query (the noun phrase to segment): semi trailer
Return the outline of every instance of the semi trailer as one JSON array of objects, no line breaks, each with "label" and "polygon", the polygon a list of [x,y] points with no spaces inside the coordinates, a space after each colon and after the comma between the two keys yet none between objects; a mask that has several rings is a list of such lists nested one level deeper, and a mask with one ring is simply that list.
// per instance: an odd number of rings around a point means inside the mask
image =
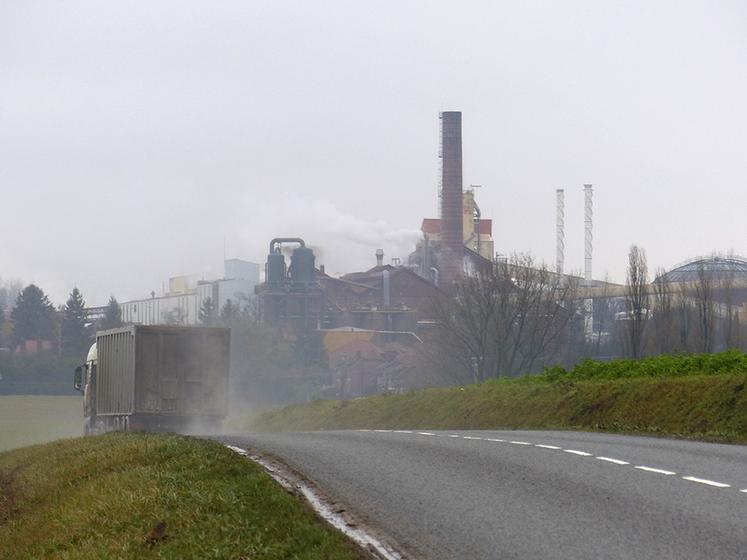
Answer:
[{"label": "semi trailer", "polygon": [[225,328],[135,325],[98,332],[84,364],[75,369],[74,385],[83,395],[84,419],[84,431],[87,435],[116,430],[138,430],[180,432],[191,430],[214,430],[219,428],[227,413],[230,352],[230,329]]}]

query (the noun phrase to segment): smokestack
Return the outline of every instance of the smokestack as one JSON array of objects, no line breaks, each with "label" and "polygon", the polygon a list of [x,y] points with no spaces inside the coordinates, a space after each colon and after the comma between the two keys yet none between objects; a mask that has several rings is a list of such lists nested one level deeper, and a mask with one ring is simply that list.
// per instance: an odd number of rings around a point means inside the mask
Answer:
[{"label": "smokestack", "polygon": [[591,184],[585,184],[584,187],[585,202],[584,213],[585,237],[585,270],[584,279],[586,287],[590,287],[592,283],[592,259],[593,237],[592,223],[593,213],[593,189]]},{"label": "smokestack", "polygon": [[383,264],[384,257],[384,253],[383,249],[377,249],[375,254],[376,256],[377,266],[382,266]]},{"label": "smokestack", "polygon": [[556,190],[556,272],[559,274],[563,274],[564,270],[564,189],[560,188]]},{"label": "smokestack", "polygon": [[461,112],[444,112],[440,114],[441,122],[441,254],[439,266],[439,277],[441,286],[448,289],[462,277],[464,252],[463,243],[462,146],[461,127]]},{"label": "smokestack", "polygon": [[[589,289],[592,285],[592,260],[593,238],[592,222],[593,214],[593,189],[591,184],[584,184],[584,197],[585,201],[584,212],[585,238],[585,256],[584,285]],[[584,301],[585,317],[585,333],[587,341],[591,341],[593,333],[593,299],[589,298]]]}]

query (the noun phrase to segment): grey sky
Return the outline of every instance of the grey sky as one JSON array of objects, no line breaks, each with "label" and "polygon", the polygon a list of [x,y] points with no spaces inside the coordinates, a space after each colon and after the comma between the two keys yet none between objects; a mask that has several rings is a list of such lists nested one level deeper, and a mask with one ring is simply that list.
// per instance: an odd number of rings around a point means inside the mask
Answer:
[{"label": "grey sky", "polygon": [[583,182],[595,185],[595,276],[623,280],[627,249],[633,241],[646,248],[651,266],[670,266],[685,258],[715,250],[747,251],[747,4],[743,2],[266,2],[0,2],[0,276],[38,282],[59,304],[76,284],[92,304],[103,303],[111,292],[122,300],[159,292],[168,276],[191,272],[220,276],[224,236],[230,256],[263,262],[270,237],[299,234],[322,250],[319,259],[330,271],[345,272],[373,265],[375,247],[383,246],[388,256],[406,256],[423,218],[436,215],[438,111],[463,110],[464,182],[485,185],[477,196],[485,217],[493,217],[497,250],[533,252],[539,259],[554,260],[554,195],[556,187],[566,187],[566,266],[574,270],[583,267]]}]

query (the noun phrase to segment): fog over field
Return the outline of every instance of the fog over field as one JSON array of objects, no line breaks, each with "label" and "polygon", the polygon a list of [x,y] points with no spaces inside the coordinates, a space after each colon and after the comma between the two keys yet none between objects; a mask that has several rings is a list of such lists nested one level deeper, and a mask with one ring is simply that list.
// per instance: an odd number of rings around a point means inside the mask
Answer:
[{"label": "fog over field", "polygon": [[464,184],[483,184],[478,196],[485,216],[493,218],[497,250],[531,252],[541,259],[554,259],[554,188],[566,187],[566,268],[583,267],[582,183],[595,184],[595,271],[622,282],[628,246],[634,242],[646,248],[652,264],[668,267],[693,255],[728,249],[747,254],[747,160],[743,155],[747,137],[747,5],[743,2],[460,2],[311,3],[298,1],[111,3],[0,2],[0,190],[2,197],[0,271],[43,286],[57,303],[77,284],[91,304],[103,304],[111,292],[122,300],[160,291],[164,279],[184,272],[220,276],[224,245],[228,256],[263,262],[268,240],[276,235],[301,235],[321,251],[319,261],[335,273],[368,267],[378,246],[390,257],[407,255],[424,217],[436,215],[438,112],[461,109],[464,116]]}]

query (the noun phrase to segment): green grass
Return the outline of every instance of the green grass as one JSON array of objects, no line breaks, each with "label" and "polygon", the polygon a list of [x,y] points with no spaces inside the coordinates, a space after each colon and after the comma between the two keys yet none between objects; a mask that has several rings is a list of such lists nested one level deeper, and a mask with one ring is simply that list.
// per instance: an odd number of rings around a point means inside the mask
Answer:
[{"label": "green grass", "polygon": [[610,379],[649,377],[664,377],[698,375],[717,375],[747,372],[747,353],[732,350],[718,353],[662,355],[635,360],[631,359],[623,359],[604,362],[593,360],[587,360],[568,370],[561,367],[546,368],[544,375],[537,377],[542,380],[559,380]]},{"label": "green grass", "polygon": [[22,446],[51,441],[59,438],[81,436],[83,427],[82,398],[78,396],[12,395],[13,396],[0,396],[0,451]]},{"label": "green grass", "polygon": [[[511,379],[493,380],[480,384],[461,387],[428,389],[401,395],[384,395],[347,401],[318,401],[245,417],[242,427],[266,431],[372,428],[488,429],[493,428],[528,429],[571,429],[664,435],[718,441],[747,443],[747,368],[741,365],[700,371],[682,365],[693,363],[690,356],[658,361],[683,366],[678,370],[673,365],[668,376],[650,364],[641,367],[632,374],[617,363],[588,363],[566,373],[555,370],[543,375]],[[721,366],[728,356],[711,362]],[[695,357],[705,364],[709,360]]]},{"label": "green grass", "polygon": [[[359,554],[343,536],[320,522],[304,504],[269,478],[260,468],[216,442],[185,437],[120,433],[88,438],[69,439],[0,453],[0,559],[192,559],[360,559]],[[160,522],[166,523],[162,536],[152,532]]]}]

